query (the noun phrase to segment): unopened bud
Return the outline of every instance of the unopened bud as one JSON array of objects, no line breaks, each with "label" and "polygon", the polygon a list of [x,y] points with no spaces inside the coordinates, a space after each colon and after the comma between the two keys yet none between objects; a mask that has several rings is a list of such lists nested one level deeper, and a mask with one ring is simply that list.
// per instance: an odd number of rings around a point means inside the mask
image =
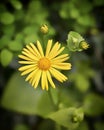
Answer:
[{"label": "unopened bud", "polygon": [[44,25],[42,25],[40,29],[41,33],[45,34],[48,33],[48,27],[45,23]]},{"label": "unopened bud", "polygon": [[80,108],[78,109],[76,109],[73,114],[72,119],[72,120],[74,123],[79,122],[81,122],[83,120],[84,116],[83,110]]},{"label": "unopened bud", "polygon": [[87,49],[89,48],[89,44],[84,41],[83,40],[80,44],[80,46],[81,48],[86,50]]}]

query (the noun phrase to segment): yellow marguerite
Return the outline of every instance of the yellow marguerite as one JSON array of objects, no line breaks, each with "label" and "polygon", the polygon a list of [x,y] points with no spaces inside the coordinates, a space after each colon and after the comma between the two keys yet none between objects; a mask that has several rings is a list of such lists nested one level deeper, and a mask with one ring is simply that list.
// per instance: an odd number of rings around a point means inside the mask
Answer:
[{"label": "yellow marguerite", "polygon": [[69,57],[68,54],[65,54],[59,55],[64,49],[66,47],[59,47],[62,45],[58,42],[56,42],[52,48],[52,40],[48,40],[48,44],[47,45],[45,55],[44,53],[41,45],[39,41],[38,40],[36,45],[35,45],[32,43],[31,43],[24,48],[21,55],[19,55],[19,58],[23,59],[19,61],[19,63],[25,65],[21,67],[20,66],[19,71],[23,72],[21,74],[22,76],[28,74],[27,78],[26,76],[26,81],[30,81],[29,82],[35,89],[38,85],[40,80],[41,80],[41,86],[44,91],[44,89],[48,90],[48,86],[49,82],[50,84],[54,89],[55,87],[55,85],[52,79],[52,77],[56,78],[58,81],[62,82],[67,80],[67,77],[58,70],[67,70],[71,69],[71,64],[69,63],[63,62],[70,58]]}]

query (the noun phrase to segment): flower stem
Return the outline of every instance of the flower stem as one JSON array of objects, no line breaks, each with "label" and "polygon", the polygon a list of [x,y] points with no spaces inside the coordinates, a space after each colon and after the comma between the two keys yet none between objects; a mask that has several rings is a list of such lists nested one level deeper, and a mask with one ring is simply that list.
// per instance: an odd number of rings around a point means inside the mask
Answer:
[{"label": "flower stem", "polygon": [[53,105],[55,110],[58,110],[58,106],[54,101],[52,94],[51,89],[49,89],[48,92],[50,99]]}]

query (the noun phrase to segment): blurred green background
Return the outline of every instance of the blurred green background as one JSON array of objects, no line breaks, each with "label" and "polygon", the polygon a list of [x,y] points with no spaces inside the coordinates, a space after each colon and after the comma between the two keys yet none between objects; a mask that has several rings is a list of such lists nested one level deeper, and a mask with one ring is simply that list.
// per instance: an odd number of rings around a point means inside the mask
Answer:
[{"label": "blurred green background", "polygon": [[[71,31],[75,31],[81,34],[86,40],[90,44],[90,48],[88,50],[81,52],[75,52],[69,61],[72,63],[73,67],[68,76],[70,81],[60,88],[61,84],[58,84],[58,89],[56,93],[60,93],[59,97],[60,101],[60,107],[70,107],[83,106],[85,115],[84,119],[76,130],[104,130],[104,0],[40,0],[1,0],[0,5],[0,130],[56,130],[59,128],[56,128],[53,121],[49,119],[43,119],[49,112],[53,110],[52,106],[50,102],[47,98],[47,92],[43,92],[39,89],[35,90],[31,87],[25,82],[23,77],[20,77],[20,72],[18,75],[18,54],[20,54],[23,47],[30,42],[36,42],[37,38],[41,40],[40,36],[39,27],[43,24],[47,24],[49,27],[49,33],[48,38],[52,38],[56,41],[60,41],[61,43],[66,44],[67,35]],[[67,128],[62,127],[61,130],[66,130]],[[57,103],[57,98],[54,94],[55,100]]]}]

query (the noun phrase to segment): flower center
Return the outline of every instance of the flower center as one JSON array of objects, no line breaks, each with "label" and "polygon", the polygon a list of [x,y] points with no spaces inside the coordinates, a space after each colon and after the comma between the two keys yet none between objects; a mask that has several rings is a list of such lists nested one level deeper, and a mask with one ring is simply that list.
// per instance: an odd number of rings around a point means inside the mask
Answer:
[{"label": "flower center", "polygon": [[48,59],[44,57],[45,58],[41,58],[38,63],[38,67],[43,70],[48,70],[49,69],[51,64],[49,59]]}]

